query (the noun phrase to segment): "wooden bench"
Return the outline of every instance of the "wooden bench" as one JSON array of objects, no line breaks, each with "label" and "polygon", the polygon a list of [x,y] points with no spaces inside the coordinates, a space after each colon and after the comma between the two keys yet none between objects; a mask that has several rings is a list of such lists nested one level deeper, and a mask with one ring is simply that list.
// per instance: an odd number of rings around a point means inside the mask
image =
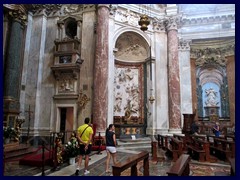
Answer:
[{"label": "wooden bench", "polygon": [[227,158],[233,157],[231,158],[235,157],[235,142],[231,141],[228,141],[222,138],[214,137],[214,141],[213,145],[210,145],[210,148],[212,155],[214,151],[215,153],[215,155],[219,158],[224,158],[224,160],[227,160]]},{"label": "wooden bench", "polygon": [[132,156],[121,162],[119,162],[116,164],[112,166],[113,170],[113,176],[120,176],[123,171],[131,167],[131,176],[137,176],[137,165],[142,159],[143,161],[143,168],[144,170],[143,175],[145,176],[149,176],[149,159],[148,161],[149,156],[149,152],[145,151],[144,151],[140,153]]},{"label": "wooden bench", "polygon": [[198,159],[200,162],[209,161],[210,161],[210,152],[209,148],[210,146],[208,141],[203,140],[200,138],[199,138],[192,136],[192,143],[188,145],[187,144],[188,152],[188,153],[192,155],[194,153],[198,155]]},{"label": "wooden bench", "polygon": [[182,154],[173,165],[170,169],[171,170],[167,171],[168,176],[189,176],[190,171],[189,164],[190,160],[191,160],[190,156],[186,154]]}]

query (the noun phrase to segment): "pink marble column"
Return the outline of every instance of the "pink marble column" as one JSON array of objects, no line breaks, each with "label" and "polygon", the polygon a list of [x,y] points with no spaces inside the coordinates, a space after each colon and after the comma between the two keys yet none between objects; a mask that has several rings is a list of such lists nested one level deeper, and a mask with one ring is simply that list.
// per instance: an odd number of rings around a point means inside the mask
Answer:
[{"label": "pink marble column", "polygon": [[181,120],[180,99],[180,86],[179,71],[178,50],[178,45],[177,28],[178,18],[176,17],[171,17],[166,20],[166,26],[168,34],[168,71],[169,91],[169,129],[174,131],[175,130],[179,130],[181,127]]},{"label": "pink marble column", "polygon": [[109,27],[109,8],[108,6],[103,4],[99,4],[98,6],[97,17],[98,17],[97,22],[97,29],[96,50],[96,54],[94,68],[94,79],[93,100],[93,123],[97,124],[97,128],[96,131],[99,132],[105,132],[106,127],[106,123],[108,108],[108,52],[109,46],[108,41],[109,35],[108,31]]}]

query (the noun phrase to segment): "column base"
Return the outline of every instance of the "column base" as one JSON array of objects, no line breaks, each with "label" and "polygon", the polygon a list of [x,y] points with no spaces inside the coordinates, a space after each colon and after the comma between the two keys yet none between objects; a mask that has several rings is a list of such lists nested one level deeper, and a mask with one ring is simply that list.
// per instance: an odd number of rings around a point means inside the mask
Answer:
[{"label": "column base", "polygon": [[169,128],[168,133],[175,134],[181,134],[182,133],[182,129],[170,129]]}]

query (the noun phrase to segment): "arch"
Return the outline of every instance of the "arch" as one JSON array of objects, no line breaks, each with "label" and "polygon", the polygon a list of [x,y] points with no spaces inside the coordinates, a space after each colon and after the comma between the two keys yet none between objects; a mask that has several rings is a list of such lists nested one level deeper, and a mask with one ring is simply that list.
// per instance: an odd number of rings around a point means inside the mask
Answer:
[{"label": "arch", "polygon": [[77,21],[73,18],[70,17],[66,19],[64,25],[65,23],[65,32],[68,37],[74,39],[74,38],[77,34]]},{"label": "arch", "polygon": [[136,63],[143,62],[148,58],[150,53],[148,52],[150,51],[149,46],[148,39],[146,39],[147,37],[142,36],[142,34],[135,30],[136,31],[132,31],[128,29],[123,30],[125,31],[121,31],[121,34],[118,34],[118,35],[114,42],[115,52],[115,59],[122,62],[127,62]]},{"label": "arch", "polygon": [[119,28],[115,33],[113,37],[113,41],[112,41],[114,45],[114,48],[116,43],[116,42],[120,35],[124,33],[125,32],[136,32],[134,33],[138,34],[144,38],[144,39],[148,44],[150,47],[150,37],[145,33],[143,33],[139,28],[139,30],[135,28],[123,27],[124,28]]}]

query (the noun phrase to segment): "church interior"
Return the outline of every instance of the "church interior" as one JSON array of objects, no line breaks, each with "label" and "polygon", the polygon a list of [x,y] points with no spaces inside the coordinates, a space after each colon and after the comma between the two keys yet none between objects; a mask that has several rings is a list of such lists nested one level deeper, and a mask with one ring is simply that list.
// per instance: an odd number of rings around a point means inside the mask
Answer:
[{"label": "church interior", "polygon": [[[111,175],[171,176],[202,176],[235,175],[235,4],[3,4],[3,158],[3,170],[5,176],[34,175],[74,175],[75,166],[69,164],[65,147],[86,117],[90,118],[90,124],[93,129],[92,153],[90,164],[92,175],[104,176],[104,164],[106,156],[105,132],[109,124],[114,124],[116,137],[118,142],[117,149],[118,159],[121,163],[117,166],[113,165]],[[15,168],[19,169],[16,174],[11,171]],[[40,168],[51,169],[48,173]],[[126,165],[130,169],[123,169]],[[37,167],[35,171],[29,169]]]}]

